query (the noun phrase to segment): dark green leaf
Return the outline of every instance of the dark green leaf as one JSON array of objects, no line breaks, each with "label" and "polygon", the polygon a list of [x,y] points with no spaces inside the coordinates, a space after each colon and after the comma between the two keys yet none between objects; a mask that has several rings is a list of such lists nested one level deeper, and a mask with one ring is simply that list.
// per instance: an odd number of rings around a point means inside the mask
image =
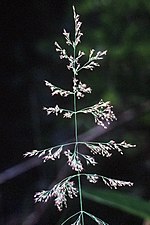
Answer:
[{"label": "dark green leaf", "polygon": [[124,211],[144,219],[150,219],[150,203],[144,200],[134,196],[131,196],[127,194],[116,191],[101,190],[92,188],[93,189],[86,189],[83,193],[85,198],[89,199],[98,203],[104,204]]}]

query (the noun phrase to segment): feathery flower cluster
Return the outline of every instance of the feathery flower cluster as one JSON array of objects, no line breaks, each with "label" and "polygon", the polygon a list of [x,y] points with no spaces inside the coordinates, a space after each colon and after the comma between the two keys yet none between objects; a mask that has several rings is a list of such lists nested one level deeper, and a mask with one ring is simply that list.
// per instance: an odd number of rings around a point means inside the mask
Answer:
[{"label": "feathery flower cluster", "polygon": [[[110,124],[110,122],[117,119],[115,115],[112,110],[113,107],[110,104],[110,102],[103,102],[103,100],[101,100],[101,101],[94,105],[80,110],[76,111],[77,114],[82,113],[86,114],[89,113],[93,115],[91,116],[94,116],[95,123],[105,128],[105,129],[107,128],[106,123],[109,124]],[[69,110],[60,108],[57,104],[55,107],[43,107],[43,111],[44,109],[47,113],[47,115],[50,115],[52,113],[56,115],[57,116],[62,113],[64,118],[70,118],[76,113],[73,111]],[[84,97],[84,93],[89,93],[91,92],[91,88],[90,87],[86,87],[86,84],[82,84],[80,81],[78,87],[74,86],[74,94],[75,92],[78,99],[79,99],[82,97]]]},{"label": "feathery flower cluster", "polygon": [[50,197],[55,197],[55,204],[57,207],[59,211],[61,211],[63,207],[63,206],[67,207],[67,200],[66,196],[67,196],[72,199],[73,197],[77,197],[78,190],[77,192],[76,186],[75,188],[74,186],[74,182],[67,179],[63,181],[62,181],[54,186],[51,190],[46,191],[44,190],[40,192],[38,192],[34,195],[35,201],[36,202],[47,202]]},{"label": "feathery flower cluster", "polygon": [[83,23],[79,21],[79,15],[77,14],[76,13],[74,5],[73,8],[74,19],[75,25],[75,39],[73,43],[73,46],[77,46],[81,41],[81,39],[80,41],[81,37],[83,34],[80,29],[80,28],[82,24]]},{"label": "feathery flower cluster", "polygon": [[61,146],[57,146],[50,148],[49,148],[42,150],[34,150],[30,152],[26,152],[24,155],[24,157],[28,157],[26,156],[30,157],[35,156],[42,157],[44,163],[45,162],[48,160],[52,160],[59,159],[60,157],[60,155],[63,150],[64,145],[59,145]]},{"label": "feathery flower cluster", "polygon": [[73,111],[72,113],[72,111],[60,108],[57,104],[55,107],[50,107],[46,108],[48,107],[43,107],[43,111],[44,109],[47,113],[47,115],[50,115],[52,113],[56,115],[57,117],[58,115],[63,113],[63,118],[71,118],[74,113]]},{"label": "feathery flower cluster", "polygon": [[[73,5],[74,26],[75,24],[74,40],[71,39],[70,34],[64,28],[63,33],[67,45],[73,49],[73,55],[68,55],[67,51],[56,42],[55,41],[56,51],[59,53],[60,59],[65,59],[69,61],[67,68],[73,72],[73,83],[72,90],[65,90],[56,86],[46,80],[44,84],[50,88],[52,96],[57,95],[64,97],[73,96],[73,110],[63,109],[57,105],[54,107],[46,107],[42,108],[47,112],[47,115],[54,114],[57,116],[62,114],[64,118],[72,118],[74,115],[75,141],[70,143],[59,145],[42,150],[34,150],[23,155],[30,157],[35,156],[42,157],[43,161],[59,159],[62,151],[67,158],[67,164],[71,167],[75,174],[62,180],[51,189],[47,191],[45,190],[36,193],[34,197],[36,202],[47,202],[49,198],[54,197],[55,204],[60,212],[64,206],[67,207],[67,195],[70,199],[79,195],[80,207],[80,211],[71,216],[62,223],[63,225],[72,218],[78,215],[78,217],[72,225],[84,225],[84,215],[89,216],[95,222],[100,225],[107,225],[105,222],[91,214],[83,210],[82,199],[82,195],[81,176],[85,176],[88,181],[92,183],[96,183],[101,178],[105,184],[111,188],[116,188],[122,186],[132,186],[133,183],[126,181],[122,181],[109,178],[96,174],[80,173],[85,169],[83,165],[83,160],[87,165],[91,165],[95,166],[97,163],[94,158],[96,154],[106,157],[110,157],[115,149],[118,153],[123,154],[123,148],[136,147],[123,141],[119,144],[112,140],[107,143],[93,142],[78,142],[78,136],[77,115],[81,113],[86,114],[92,114],[96,124],[106,128],[116,118],[109,101],[105,102],[101,99],[97,104],[78,110],[77,107],[77,100],[86,96],[86,94],[91,93],[92,89],[80,81],[77,77],[82,69],[88,69],[92,71],[94,68],[100,66],[99,61],[106,55],[107,51],[99,51],[95,53],[95,49],[91,49],[87,61],[83,64],[79,61],[85,54],[82,50],[77,51],[77,45],[81,42],[81,38],[83,34],[80,29],[82,24],[79,20],[79,16],[76,12]],[[79,145],[85,145],[90,150],[88,155],[80,151]],[[78,190],[72,179],[76,177],[78,178]],[[69,148],[72,144],[75,148]],[[89,154],[95,155],[93,156]]]},{"label": "feathery flower cluster", "polygon": [[92,157],[88,155],[82,154],[80,152],[80,154],[85,160],[87,164],[87,165],[91,165],[90,164],[94,166],[97,164],[97,163],[94,158],[95,157]]},{"label": "feathery flower cluster", "polygon": [[[95,66],[96,67],[101,65],[95,61],[97,61],[102,60],[104,55],[106,55],[107,51],[108,50],[103,51],[99,51],[94,55],[95,50],[93,49],[90,50],[88,61],[83,65],[81,66],[79,62],[79,59],[86,54],[83,51],[79,50],[78,54],[75,59],[71,54],[70,56],[68,55],[66,50],[61,47],[57,42],[55,42],[56,50],[60,55],[60,59],[66,59],[69,61],[69,65],[67,65],[67,67],[70,71],[71,69],[75,75],[78,75],[78,72],[83,69],[88,69],[93,70]],[[83,34],[80,29],[82,24],[79,20],[79,16],[80,15],[76,14],[75,8],[73,7],[74,18],[75,24],[75,40],[73,41],[71,41],[70,37],[70,33],[68,32],[64,29],[63,35],[64,35],[66,42],[67,45],[71,46],[75,49],[77,45],[81,42],[81,37]]]},{"label": "feathery flower cluster", "polygon": [[85,96],[85,93],[91,93],[92,89],[89,87],[87,87],[87,85],[82,83],[82,82],[75,78],[73,78],[73,85],[74,83],[73,87],[73,91],[76,95],[79,100],[80,98]]},{"label": "feathery flower cluster", "polygon": [[105,184],[111,188],[111,189],[113,188],[117,189],[117,187],[126,186],[132,186],[133,184],[132,182],[126,181],[122,181],[114,179],[113,179],[106,177],[96,174],[85,174],[86,177],[89,182],[93,183],[97,183],[98,179],[100,179],[101,178]]},{"label": "feathery flower cluster", "polygon": [[71,116],[72,118],[73,112],[68,111],[63,114],[63,118],[69,118],[70,120]]},{"label": "feathery flower cluster", "polygon": [[87,174],[86,177],[87,175],[87,180],[91,183],[97,183],[97,182],[99,178],[100,177],[96,174]]},{"label": "feathery flower cluster", "polygon": [[94,61],[101,60],[102,60],[104,55],[106,55],[107,51],[108,50],[102,51],[104,52],[98,51],[94,57],[93,54],[95,51],[94,49],[93,49],[91,50],[90,51],[89,58],[88,62],[83,65],[82,69],[90,69],[91,71],[95,68],[93,67],[97,67],[101,65],[100,64]]},{"label": "feathery flower cluster", "polygon": [[53,154],[52,151],[54,149],[49,150],[48,154],[44,156],[43,157],[43,161],[45,162],[50,159],[53,160],[61,158],[60,157],[60,155],[63,149],[63,146],[60,146]]},{"label": "feathery flower cluster", "polygon": [[98,179],[102,179],[104,183],[112,189],[112,188],[117,189],[117,187],[124,186],[131,186],[134,184],[130,182],[117,180],[105,177],[100,175],[94,174],[89,174],[79,173],[81,174],[76,174],[68,177],[63,180],[57,184],[50,190],[46,191],[47,190],[40,191],[42,192],[38,192],[34,195],[35,201],[36,202],[46,202],[50,199],[48,198],[54,197],[55,199],[55,204],[60,212],[64,206],[67,207],[67,196],[72,199],[73,197],[77,197],[78,195],[78,191],[76,187],[74,186],[74,182],[70,180],[76,177],[82,176],[86,176],[87,180],[91,183],[97,183]]},{"label": "feathery flower cluster", "polygon": [[69,149],[64,152],[65,156],[67,156],[68,160],[67,162],[69,166],[71,166],[72,169],[76,171],[81,172],[83,170],[83,166],[79,157],[77,153],[72,153]]},{"label": "feathery flower cluster", "polygon": [[58,114],[63,112],[63,110],[58,107],[60,106],[56,105],[55,107],[51,107],[47,108],[48,107],[43,107],[43,110],[46,110],[47,114],[48,115],[52,113],[54,113],[57,117],[58,115]]},{"label": "feathery flower cluster", "polygon": [[72,145],[76,144],[76,146],[80,145],[84,145],[88,148],[89,148],[91,153],[94,155],[98,154],[103,156],[104,157],[109,157],[112,155],[112,151],[115,150],[116,150],[122,155],[123,155],[123,151],[122,148],[131,148],[136,146],[126,143],[126,141],[122,141],[121,143],[116,143],[116,142],[112,140],[107,143],[91,142],[80,142],[76,143],[74,142],[56,146],[42,150],[34,150],[30,152],[26,152],[24,155],[24,157],[30,157],[35,156],[42,157],[43,161],[45,162],[48,160],[52,160],[59,159],[61,155],[64,150],[64,154],[68,159],[68,165],[70,165],[73,170],[82,172],[81,171],[85,168],[83,168],[83,164],[81,160],[81,156],[86,161],[87,165],[91,165],[95,166],[97,163],[93,157],[79,152],[76,152],[72,153],[69,149],[65,150],[65,152],[64,149],[65,146]]},{"label": "feathery flower cluster", "polygon": [[111,123],[109,122],[117,119],[112,110],[113,107],[110,104],[110,102],[103,102],[103,100],[100,101],[96,104],[90,107],[88,107],[79,111],[80,112],[84,113],[88,114],[86,113],[90,113],[94,116],[95,122],[98,126],[99,125],[103,126],[104,128],[108,128],[107,127],[104,122],[105,121],[109,124]]},{"label": "feathery flower cluster", "polygon": [[126,185],[129,186],[133,186],[133,183],[131,182],[117,180],[109,178],[103,177],[102,178],[102,179],[106,185],[110,187],[112,190],[112,188],[117,189],[117,187],[126,186]]},{"label": "feathery flower cluster", "polygon": [[74,170],[80,172],[84,169],[83,164],[80,157],[78,156],[82,156],[86,162],[88,166],[89,164],[90,166],[90,164],[94,166],[97,164],[97,163],[94,158],[88,155],[83,154],[76,152],[72,153],[70,150],[66,150],[64,153],[66,157],[67,155],[68,160],[67,162],[70,167],[71,165],[72,170]]},{"label": "feathery flower cluster", "polygon": [[[56,47],[56,51],[59,52],[60,56],[60,59],[69,59],[69,56],[67,54],[65,49],[62,49],[60,45],[56,42],[54,43]],[[70,57],[72,57],[71,55]]]},{"label": "feathery flower cluster", "polygon": [[49,87],[50,88],[52,92],[52,96],[59,94],[59,95],[63,97],[67,97],[68,95],[73,94],[73,92],[64,90],[58,87],[57,87],[49,82],[45,80],[45,85]]},{"label": "feathery flower cluster", "polygon": [[[89,113],[93,115],[91,116],[94,116],[95,123],[105,128],[105,129],[107,128],[106,123],[109,124],[110,124],[110,122],[117,119],[113,111],[112,110],[113,107],[110,104],[110,102],[103,102],[103,100],[101,100],[101,101],[94,105],[80,110],[76,111],[77,114],[82,113],[86,114]],[[43,107],[43,110],[46,110],[48,116],[49,115],[52,113],[53,113],[57,116],[62,113],[64,112],[63,117],[66,118],[70,118],[76,113],[73,111],[69,110],[60,108],[57,104],[55,107],[51,107],[47,108],[48,107]],[[84,93],[91,93],[91,89],[90,87],[86,87],[86,84],[82,84],[80,81],[78,86],[74,86],[74,92],[79,100],[82,97],[84,97]]]},{"label": "feathery flower cluster", "polygon": [[112,154],[113,153],[108,151],[116,150],[121,154],[123,155],[123,152],[121,148],[128,148],[135,147],[135,145],[133,145],[129,144],[124,141],[123,141],[120,143],[116,143],[116,142],[112,140],[107,143],[99,143],[89,142],[84,144],[90,149],[93,154],[99,154],[106,157],[110,157]]}]

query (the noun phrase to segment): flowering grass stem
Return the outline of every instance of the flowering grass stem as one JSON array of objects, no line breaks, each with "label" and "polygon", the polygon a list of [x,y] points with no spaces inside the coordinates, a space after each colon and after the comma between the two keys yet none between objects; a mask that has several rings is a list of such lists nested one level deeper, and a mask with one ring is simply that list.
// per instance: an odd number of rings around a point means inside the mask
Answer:
[{"label": "flowering grass stem", "polygon": [[[34,197],[36,202],[47,202],[49,198],[54,197],[55,204],[60,212],[65,207],[67,207],[67,198],[79,197],[79,205],[80,211],[72,215],[64,221],[61,225],[63,225],[78,215],[77,219],[70,225],[84,225],[86,216],[90,217],[94,222],[100,225],[107,225],[104,221],[93,215],[83,210],[83,204],[82,185],[81,180],[82,176],[85,176],[87,180],[93,184],[97,182],[99,178],[110,188],[116,189],[121,186],[132,186],[133,182],[116,180],[101,175],[95,174],[82,173],[84,166],[83,160],[87,165],[94,165],[98,164],[95,160],[95,155],[100,155],[104,157],[110,157],[115,149],[119,154],[123,154],[123,149],[131,148],[136,146],[127,143],[124,141],[117,143],[112,140],[106,143],[102,142],[84,142],[78,140],[78,117],[80,113],[87,114],[92,114],[96,124],[106,128],[109,123],[116,119],[116,118],[109,101],[105,102],[101,99],[97,104],[78,110],[77,101],[81,98],[85,97],[85,94],[91,93],[92,89],[78,79],[77,78],[79,72],[83,69],[88,69],[92,71],[94,68],[100,66],[96,61],[103,59],[103,57],[107,51],[99,51],[95,53],[95,49],[91,49],[89,55],[87,62],[82,65],[80,63],[80,58],[86,54],[82,50],[77,51],[77,46],[81,41],[81,37],[83,34],[80,29],[82,23],[79,20],[79,16],[76,12],[73,5],[74,27],[75,25],[74,34],[74,40],[70,39],[70,34],[64,29],[63,34],[67,44],[73,48],[73,55],[68,55],[67,51],[60,46],[57,42],[55,42],[56,50],[60,55],[60,59],[65,59],[69,61],[68,69],[72,71],[73,75],[73,83],[72,90],[65,90],[56,86],[46,80],[44,84],[50,88],[52,96],[57,95],[64,97],[73,96],[73,110],[61,108],[57,105],[55,107],[43,108],[47,113],[47,115],[54,114],[58,116],[63,113],[63,118],[71,119],[74,115],[74,141],[69,143],[61,144],[42,150],[33,150],[24,154],[24,156],[35,156],[42,157],[43,161],[45,162],[49,160],[55,160],[60,158],[62,151],[67,158],[68,165],[74,170],[74,174],[63,179],[52,187],[50,190],[44,190],[36,193]],[[89,150],[87,154],[82,150],[80,151],[79,145],[84,145]],[[75,178],[78,182],[77,188],[74,184],[73,178]],[[74,148],[71,146],[74,145]]]}]

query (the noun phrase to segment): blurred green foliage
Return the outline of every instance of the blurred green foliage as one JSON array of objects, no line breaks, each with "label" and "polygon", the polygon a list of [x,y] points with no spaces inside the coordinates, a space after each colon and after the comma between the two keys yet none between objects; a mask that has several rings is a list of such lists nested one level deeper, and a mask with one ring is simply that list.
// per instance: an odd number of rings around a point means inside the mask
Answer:
[{"label": "blurred green foliage", "polygon": [[[149,87],[148,83],[150,80],[149,71],[150,67],[149,63],[150,51],[150,31],[149,27],[150,11],[150,1],[135,0],[129,1],[108,0],[104,1],[90,0],[80,2],[78,8],[81,15],[84,16],[84,31],[85,35],[84,40],[86,40],[88,50],[92,45],[97,49],[108,49],[108,56],[105,62],[104,69],[102,69],[102,75],[98,70],[97,72],[99,77],[103,76],[103,82],[99,82],[99,89],[103,91],[104,96],[112,91],[113,98],[115,91],[115,96],[119,97],[121,101],[118,101],[118,107],[133,104],[138,104],[143,101],[147,100],[149,97]],[[94,82],[98,82],[98,79]]]},{"label": "blurred green foliage", "polygon": [[104,204],[118,209],[131,214],[135,216],[139,217],[143,219],[148,220],[150,219],[150,204],[149,202],[139,198],[120,192],[112,190],[111,191],[101,190],[94,188],[90,188],[92,189],[85,189],[84,194],[85,198],[89,199],[92,201],[94,201],[100,204]]}]

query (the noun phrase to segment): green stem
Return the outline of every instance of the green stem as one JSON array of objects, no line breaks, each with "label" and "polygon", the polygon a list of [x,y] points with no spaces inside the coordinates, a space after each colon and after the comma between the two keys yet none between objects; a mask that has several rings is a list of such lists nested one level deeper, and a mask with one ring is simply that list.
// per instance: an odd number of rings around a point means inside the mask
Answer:
[{"label": "green stem", "polygon": [[[78,130],[77,115],[77,103],[76,94],[74,91],[74,117],[75,133],[75,152],[79,153],[78,152]],[[82,193],[81,182],[80,172],[78,170],[78,178],[79,194],[80,207],[81,215],[81,224],[84,225],[83,207],[82,197]],[[74,45],[74,63],[73,67],[74,67],[73,73],[74,75],[74,79],[76,79],[76,72],[75,72],[76,70],[75,65],[76,67],[75,62],[76,48]]]},{"label": "green stem", "polygon": [[[75,148],[77,153],[78,151],[78,144],[77,146],[78,140],[78,128],[77,121],[76,106],[76,97],[74,93],[74,107],[75,115],[74,119],[75,125],[75,139],[76,143]],[[82,211],[83,212],[82,194],[81,184],[81,180],[80,173],[78,170],[78,178],[79,192],[80,207],[80,209],[82,214],[81,214],[82,225],[84,225],[84,219]]]}]

